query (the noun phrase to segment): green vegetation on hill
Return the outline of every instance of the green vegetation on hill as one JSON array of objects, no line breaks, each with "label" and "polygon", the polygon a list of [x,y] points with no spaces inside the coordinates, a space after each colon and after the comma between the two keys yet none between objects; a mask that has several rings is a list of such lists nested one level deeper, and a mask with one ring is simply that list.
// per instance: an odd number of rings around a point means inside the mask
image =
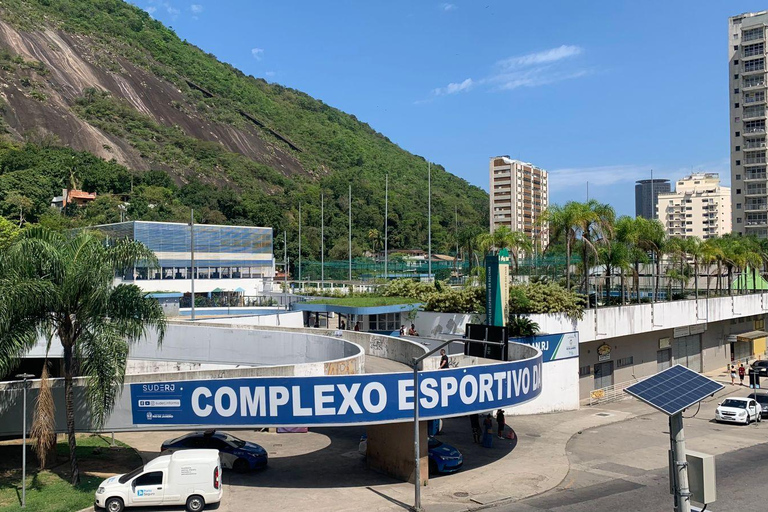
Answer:
[{"label": "green vegetation on hill", "polygon": [[[79,41],[92,47],[96,67],[116,75],[124,71],[119,57],[169,83],[183,95],[184,102],[174,102],[173,108],[195,119],[256,130],[270,152],[276,148],[297,161],[306,173],[297,174],[235,154],[219,143],[202,141],[178,126],[165,125],[136,109],[123,99],[96,89],[85,89],[69,107],[76,116],[104,132],[129,143],[156,171],[139,171],[58,147],[55,140],[33,140],[34,144],[0,146],[0,212],[12,219],[17,208],[7,200],[14,191],[32,201],[26,221],[46,218],[47,201],[65,185],[73,168],[79,185],[104,196],[85,209],[66,212],[75,225],[119,220],[118,203],[130,201],[128,218],[151,220],[185,220],[190,206],[195,208],[201,222],[267,225],[289,233],[289,256],[297,257],[298,205],[303,204],[303,257],[320,257],[320,194],[325,193],[325,246],[328,253],[346,246],[348,187],[353,186],[354,251],[377,248],[378,238],[373,231],[384,232],[384,175],[390,175],[390,248],[426,247],[427,235],[427,161],[407,152],[361,121],[299,91],[251,77],[195,47],[143,11],[120,0],[3,0],[0,6],[2,20],[28,32],[46,28],[83,36]],[[487,193],[433,164],[433,243],[436,252],[447,251],[454,245],[454,208],[458,208],[461,229],[484,227],[488,224]],[[8,54],[0,71],[0,79],[12,77],[39,96],[45,96],[45,66]],[[0,105],[0,115],[13,111],[13,105]]]}]

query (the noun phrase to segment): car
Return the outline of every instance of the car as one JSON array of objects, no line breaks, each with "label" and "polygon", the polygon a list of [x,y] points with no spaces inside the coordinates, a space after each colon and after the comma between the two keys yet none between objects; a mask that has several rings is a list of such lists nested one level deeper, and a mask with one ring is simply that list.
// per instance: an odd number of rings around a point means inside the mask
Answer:
[{"label": "car", "polygon": [[433,437],[428,437],[428,449],[429,467],[431,473],[453,473],[459,470],[463,464],[463,457],[460,451],[452,446],[444,443]]},{"label": "car", "polygon": [[718,405],[715,415],[715,420],[719,422],[725,422],[742,423],[747,425],[754,420],[760,423],[762,416],[762,408],[754,399],[746,397],[732,397],[726,399]]},{"label": "car", "polygon": [[259,445],[239,439],[227,433],[209,430],[193,432],[162,443],[161,452],[189,449],[198,449],[203,448],[219,450],[221,457],[222,467],[241,473],[266,467],[268,462],[268,455],[265,449]]},{"label": "car", "polygon": [[768,392],[755,392],[748,395],[748,398],[753,399],[761,406],[762,410],[762,415],[764,416],[768,415]]},{"label": "car", "polygon": [[760,376],[768,376],[768,360],[757,360],[752,363],[751,368],[753,370]]}]

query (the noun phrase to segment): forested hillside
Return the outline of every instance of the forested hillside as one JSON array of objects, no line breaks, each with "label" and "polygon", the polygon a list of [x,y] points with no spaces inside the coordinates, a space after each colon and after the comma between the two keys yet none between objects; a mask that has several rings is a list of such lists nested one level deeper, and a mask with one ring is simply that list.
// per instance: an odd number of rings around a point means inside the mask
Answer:
[{"label": "forested hillside", "polygon": [[[320,193],[325,192],[326,257],[346,256],[348,185],[353,187],[354,245],[357,252],[376,246],[384,225],[384,175],[390,175],[390,244],[395,248],[425,247],[427,236],[427,162],[422,158],[408,153],[359,120],[301,92],[246,75],[187,42],[140,9],[119,0],[0,0],[0,113],[2,117],[0,152],[0,214],[12,219],[78,225],[117,221],[121,214],[117,206],[128,202],[127,214],[130,219],[187,220],[189,208],[194,207],[200,222],[266,225],[292,233],[289,249],[295,257],[299,202],[303,205],[303,256],[319,259]],[[439,251],[453,246],[454,208],[458,208],[460,229],[475,230],[488,225],[488,198],[485,192],[433,164],[433,242]],[[99,199],[83,209],[69,209],[63,219],[51,215],[47,204],[73,178],[81,188],[99,193]]]}]

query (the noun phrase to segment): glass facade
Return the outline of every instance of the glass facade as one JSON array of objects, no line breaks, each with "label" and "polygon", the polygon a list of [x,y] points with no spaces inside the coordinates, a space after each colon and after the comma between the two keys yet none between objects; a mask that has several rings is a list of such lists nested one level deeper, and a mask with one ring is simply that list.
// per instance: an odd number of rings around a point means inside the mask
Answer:
[{"label": "glass facade", "polygon": [[[194,242],[196,279],[235,279],[273,277],[273,240],[271,228],[195,224],[194,229]],[[192,273],[190,250],[190,225],[177,223],[131,221],[94,227],[111,239],[128,239],[140,241],[155,253],[159,265],[154,268],[138,267],[130,270],[123,276],[123,280],[162,280],[189,279]]]}]

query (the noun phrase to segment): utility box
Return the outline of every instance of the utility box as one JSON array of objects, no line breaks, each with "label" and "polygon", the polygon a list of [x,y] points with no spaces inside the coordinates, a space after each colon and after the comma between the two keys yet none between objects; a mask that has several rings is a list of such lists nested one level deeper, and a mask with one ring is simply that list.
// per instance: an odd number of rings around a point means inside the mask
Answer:
[{"label": "utility box", "polygon": [[[686,459],[688,463],[688,481],[691,494],[691,500],[698,503],[707,504],[713,503],[716,499],[715,456],[698,452],[686,450]],[[674,494],[673,484],[674,480],[674,475],[670,474],[671,493]],[[676,470],[673,463],[670,450],[670,471]]]}]

